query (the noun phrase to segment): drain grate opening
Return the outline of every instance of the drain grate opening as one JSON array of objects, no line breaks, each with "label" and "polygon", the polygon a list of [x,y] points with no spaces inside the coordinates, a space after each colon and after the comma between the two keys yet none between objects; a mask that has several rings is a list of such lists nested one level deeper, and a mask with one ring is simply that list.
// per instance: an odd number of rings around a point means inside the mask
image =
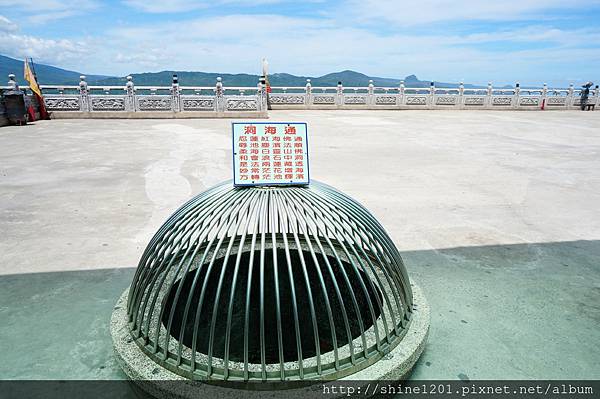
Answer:
[{"label": "drain grate opening", "polygon": [[[339,263],[336,258],[318,253],[316,264],[309,251],[301,251],[306,267],[307,280],[304,273],[298,249],[289,250],[289,267],[285,249],[276,249],[276,267],[273,258],[273,250],[266,250],[263,267],[264,335],[265,363],[280,363],[279,351],[276,285],[278,285],[283,358],[285,362],[314,357],[317,351],[309,298],[312,297],[319,344],[321,355],[334,349],[333,334],[334,330],[338,348],[349,343],[349,334],[353,339],[361,335],[360,322],[365,332],[381,314],[379,303],[383,303],[382,295],[375,283],[371,284],[366,273],[347,262]],[[225,265],[217,261],[207,278],[207,264],[189,273],[173,285],[166,298],[162,324],[167,326],[171,310],[173,310],[173,319],[170,334],[178,341],[183,327],[183,344],[192,348],[194,329],[197,329],[196,351],[208,354],[213,314],[221,271],[224,270],[223,282],[216,309],[213,343],[213,356],[224,359],[228,311],[234,276],[236,256],[232,254]],[[248,336],[248,363],[261,364],[261,280],[260,251],[255,251],[250,282],[248,286],[250,257],[249,251],[242,254],[233,294],[229,355],[229,361],[244,362],[244,338]],[[199,320],[195,321],[202,289],[205,284],[205,293]],[[247,286],[250,290],[247,333],[245,327]],[[183,319],[186,304],[191,295],[191,300],[185,323]],[[294,303],[296,304],[299,334],[296,333]],[[333,322],[330,322],[326,304],[328,298]],[[183,284],[180,296],[176,299],[179,284]],[[301,356],[298,351],[297,340],[300,340]],[[348,320],[348,327],[344,320],[344,309]],[[324,257],[328,260],[332,270],[327,267]],[[293,298],[291,280],[294,288],[295,302]],[[356,300],[356,306],[351,298],[353,293]],[[336,282],[340,295],[336,294]],[[369,300],[373,309],[373,314],[369,306]],[[319,270],[323,281],[322,285]]]}]

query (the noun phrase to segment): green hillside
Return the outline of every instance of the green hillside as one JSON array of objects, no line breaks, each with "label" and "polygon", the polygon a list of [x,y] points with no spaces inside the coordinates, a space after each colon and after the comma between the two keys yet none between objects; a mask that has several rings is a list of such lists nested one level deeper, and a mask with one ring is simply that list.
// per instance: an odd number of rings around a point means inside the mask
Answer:
[{"label": "green hillside", "polygon": [[[52,84],[71,85],[78,84],[81,73],[67,70],[47,65],[35,63],[34,68],[40,84]],[[0,55],[0,80],[2,86],[8,81],[8,75],[11,73],[15,74],[18,83],[23,85],[27,84],[23,77],[24,61]],[[94,84],[98,81],[108,77],[103,75],[87,75],[86,78],[90,84]]]},{"label": "green hillside", "polygon": [[[222,77],[225,86],[256,86],[260,76],[251,74],[236,74],[183,71],[160,71],[162,72],[132,73],[134,83],[139,86],[165,86],[171,84],[173,74],[177,74],[181,85],[186,86],[214,86],[217,77]],[[370,79],[377,86],[398,87],[400,79],[393,78],[371,77],[361,73],[349,70],[344,71],[327,74],[319,77],[303,76],[298,76],[286,73],[275,73],[269,76],[271,86],[305,86],[307,79],[311,79],[312,86],[335,86],[341,81],[344,86],[367,86]],[[35,68],[39,83],[43,85],[76,85],[79,81],[79,77],[82,73],[36,63]],[[0,55],[0,79],[8,80],[8,73],[14,73],[17,77],[19,84],[26,84],[23,78],[23,61]],[[87,82],[91,85],[119,86],[125,84],[127,78],[102,75],[86,75]],[[429,87],[430,81],[419,80],[415,75],[410,75],[404,78],[406,86],[415,87]],[[457,83],[434,82],[439,87],[458,87]],[[466,88],[479,86],[465,85]]]}]

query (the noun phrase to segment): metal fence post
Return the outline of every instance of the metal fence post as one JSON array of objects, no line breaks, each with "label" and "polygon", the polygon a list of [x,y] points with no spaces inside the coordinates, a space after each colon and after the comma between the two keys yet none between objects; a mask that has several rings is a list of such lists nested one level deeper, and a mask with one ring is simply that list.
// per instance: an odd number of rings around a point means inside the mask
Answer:
[{"label": "metal fence post", "polygon": [[125,88],[126,94],[125,106],[125,110],[129,112],[134,112],[136,111],[135,102],[135,88],[131,74],[126,77],[127,80]]},{"label": "metal fence post", "polygon": [[88,112],[91,110],[90,108],[88,92],[88,85],[86,81],[84,80],[86,79],[85,75],[81,75],[80,78],[79,86],[80,104],[80,111],[84,112]]},{"label": "metal fence post", "polygon": [[311,105],[312,101],[312,90],[311,79],[306,79],[307,82],[305,88],[305,103],[306,107],[309,107]]},{"label": "metal fence post", "polygon": [[217,77],[217,81],[215,87],[215,92],[216,100],[215,98],[216,106],[216,112],[224,112],[225,110],[224,95],[224,90],[221,77]]}]

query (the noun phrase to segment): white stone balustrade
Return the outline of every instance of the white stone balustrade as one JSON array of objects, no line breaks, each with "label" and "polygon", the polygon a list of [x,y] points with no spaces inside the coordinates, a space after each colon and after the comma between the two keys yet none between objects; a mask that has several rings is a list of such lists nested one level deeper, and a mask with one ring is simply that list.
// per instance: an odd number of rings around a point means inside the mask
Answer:
[{"label": "white stone balustrade", "polygon": [[[457,109],[532,110],[550,109],[559,110],[579,109],[582,89],[576,89],[571,85],[570,89],[550,88],[545,84],[540,88],[524,88],[517,82],[513,88],[494,88],[490,81],[486,87],[478,88],[466,88],[462,82],[456,87],[436,87],[433,81],[429,87],[408,87],[402,80],[398,87],[379,87],[370,82],[368,86],[358,87],[343,86],[343,82],[334,87],[313,86],[309,81],[305,87],[284,87],[273,86],[269,98],[273,109],[433,109]],[[596,105],[595,110],[600,110],[600,91],[597,86],[590,91],[588,103]]]},{"label": "white stone balustrade", "polygon": [[[135,86],[132,76],[127,76],[125,86],[90,86],[82,74],[78,86],[41,85],[47,109],[56,117],[84,118],[88,117],[113,118],[154,118],[217,117],[267,117],[266,88],[258,86],[258,88],[242,87],[225,87],[221,78],[218,78],[214,87],[181,86],[175,74],[171,86]],[[4,90],[19,88],[13,74]],[[29,86],[23,86],[22,89],[28,90]]]},{"label": "white stone balustrade", "polygon": [[[582,89],[575,89],[572,84],[569,88],[550,88],[544,83],[541,88],[524,88],[517,82],[513,88],[494,88],[491,82],[484,88],[466,88],[462,82],[456,87],[436,87],[433,81],[429,87],[409,87],[402,80],[397,87],[377,87],[372,80],[364,87],[346,87],[341,81],[336,87],[313,86],[309,78],[305,86],[287,87],[271,86],[272,92],[267,94],[266,86],[259,81],[256,87],[226,87],[219,76],[213,87],[181,86],[175,75],[171,86],[136,86],[131,76],[127,76],[125,86],[89,86],[85,79],[83,75],[78,86],[42,85],[47,109],[60,118],[68,114],[78,117],[200,117],[238,116],[267,117],[267,96],[273,109],[435,109],[558,110],[580,109]],[[600,89],[596,86],[589,91],[588,104],[594,104],[596,110],[600,110]],[[18,87],[13,74],[5,90]],[[27,85],[20,88],[27,90]]]}]

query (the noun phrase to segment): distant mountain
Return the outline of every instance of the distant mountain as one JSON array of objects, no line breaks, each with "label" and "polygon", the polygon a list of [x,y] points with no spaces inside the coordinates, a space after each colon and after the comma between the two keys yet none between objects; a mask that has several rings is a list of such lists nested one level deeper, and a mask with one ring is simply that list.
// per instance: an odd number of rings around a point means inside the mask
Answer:
[{"label": "distant mountain", "polygon": [[[186,86],[214,86],[217,77],[222,77],[225,86],[256,86],[260,76],[251,74],[236,74],[183,71],[160,71],[162,72],[132,73],[134,84],[142,86],[162,86],[171,84],[173,74],[177,74],[181,85]],[[311,79],[312,86],[335,86],[341,81],[344,86],[367,86],[370,79],[377,86],[386,86],[397,87],[402,79],[371,77],[361,73],[349,70],[327,74],[319,77],[299,76],[283,73],[275,73],[268,76],[271,86],[306,86],[306,79]],[[35,70],[40,84],[55,85],[78,85],[79,77],[82,73],[36,63]],[[0,55],[0,79],[8,81],[8,73],[14,73],[19,84],[26,84],[23,78],[23,61]],[[86,80],[90,85],[109,86],[125,85],[126,78],[103,75],[86,75]],[[410,75],[404,78],[406,87],[430,87],[430,81],[421,81],[414,75]],[[434,82],[437,87],[458,87],[457,83]],[[479,86],[465,84],[465,88],[474,88]],[[5,84],[0,80],[0,86]]]},{"label": "distant mountain", "polygon": [[[179,83],[183,86],[214,86],[217,77],[222,77],[225,86],[255,86],[258,82],[260,76],[249,74],[236,74],[178,71],[162,71],[154,73],[131,74],[136,85],[149,86],[170,85],[173,73],[178,75]],[[269,81],[272,86],[281,86],[285,87],[300,86],[304,87],[310,78],[312,86],[336,86],[340,81],[345,87],[359,86],[366,87],[371,79],[376,86],[398,87],[401,79],[373,77],[354,71],[347,70],[340,72],[331,73],[319,77],[303,76],[298,76],[285,73],[276,73],[269,75]],[[425,88],[430,86],[431,81],[421,81],[414,75],[409,75],[404,80],[407,87]],[[107,86],[116,85],[125,85],[126,77],[112,77],[100,80],[94,84]],[[437,87],[457,88],[459,83],[434,82]],[[465,84],[465,88],[475,88],[480,86]]]},{"label": "distant mountain", "polygon": [[[131,74],[136,85],[167,85],[171,83],[172,75],[177,74],[181,85],[188,86],[211,86],[215,84],[217,77],[222,77],[223,81],[226,86],[255,86],[258,82],[260,76],[249,74],[233,74],[200,72],[178,71],[160,71],[162,72],[150,73]],[[371,78],[378,85],[390,85],[397,86],[400,80],[386,78],[370,77],[364,74],[353,71],[346,70],[341,72],[331,73],[320,77],[302,76],[297,76],[285,73],[276,73],[268,76],[271,86],[306,86],[306,79],[311,79],[311,84],[315,86],[336,86],[340,80],[346,86],[366,86]],[[125,77],[118,78],[107,78],[99,81],[98,84],[103,85],[124,85],[126,81]]]},{"label": "distant mountain", "polygon": [[[173,74],[177,74],[180,84],[184,86],[211,86],[215,84],[216,78],[220,76],[226,86],[255,86],[258,82],[259,76],[250,74],[233,74],[198,72],[180,71],[162,71],[154,73],[147,73],[131,74],[136,85],[170,85]],[[340,81],[345,86],[367,86],[371,79],[376,86],[388,86],[397,87],[400,83],[400,79],[377,77],[371,77],[362,73],[349,70],[332,73],[318,77],[293,75],[286,73],[275,73],[268,76],[271,86],[305,86],[309,78],[313,86],[336,86]],[[406,87],[429,87],[431,82],[419,80],[415,75],[410,75],[404,78]],[[125,85],[126,77],[100,79],[96,84],[101,85]],[[458,87],[458,83],[450,83],[434,82],[437,87]],[[473,85],[465,85],[465,87],[478,87]]]},{"label": "distant mountain", "polygon": [[[81,73],[67,70],[47,65],[35,63],[34,68],[40,84],[58,84],[67,85],[78,84]],[[15,74],[17,81],[21,84],[25,85],[26,83],[23,77],[24,61],[0,55],[0,85],[4,86],[8,80],[8,75],[11,73]],[[94,84],[99,80],[107,78],[109,76],[101,75],[86,75],[86,79],[90,84]]]}]

